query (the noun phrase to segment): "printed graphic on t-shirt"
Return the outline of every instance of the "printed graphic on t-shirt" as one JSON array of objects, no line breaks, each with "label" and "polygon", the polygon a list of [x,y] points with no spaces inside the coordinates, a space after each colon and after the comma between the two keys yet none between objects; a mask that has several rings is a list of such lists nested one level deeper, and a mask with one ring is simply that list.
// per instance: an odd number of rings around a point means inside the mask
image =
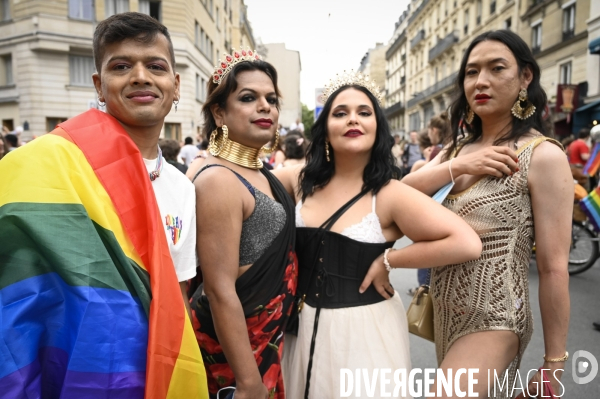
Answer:
[{"label": "printed graphic on t-shirt", "polygon": [[166,215],[165,220],[167,229],[171,234],[171,238],[174,246],[176,245],[180,238],[182,229],[182,221],[180,217],[170,215]]}]

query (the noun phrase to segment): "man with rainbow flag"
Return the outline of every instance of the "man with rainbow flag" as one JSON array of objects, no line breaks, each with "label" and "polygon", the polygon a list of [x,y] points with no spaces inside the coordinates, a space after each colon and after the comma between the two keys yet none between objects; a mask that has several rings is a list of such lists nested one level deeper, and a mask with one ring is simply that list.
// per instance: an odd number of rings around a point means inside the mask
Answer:
[{"label": "man with rainbow flag", "polygon": [[[91,110],[62,123],[54,131],[5,156],[0,165],[0,396],[14,398],[208,398],[205,371],[187,312],[182,280],[192,277],[188,267],[190,250],[179,247],[186,239],[193,257],[195,245],[195,210],[194,191],[174,182],[157,146],[165,116],[178,101],[180,78],[176,72],[173,48],[167,28],[149,16],[137,13],[116,14],[99,23],[94,34],[94,55],[97,72],[93,78],[100,102],[105,103],[106,113]],[[176,184],[181,189],[174,194],[189,199],[178,207],[192,207],[183,214],[174,214],[165,190],[173,190]]]}]

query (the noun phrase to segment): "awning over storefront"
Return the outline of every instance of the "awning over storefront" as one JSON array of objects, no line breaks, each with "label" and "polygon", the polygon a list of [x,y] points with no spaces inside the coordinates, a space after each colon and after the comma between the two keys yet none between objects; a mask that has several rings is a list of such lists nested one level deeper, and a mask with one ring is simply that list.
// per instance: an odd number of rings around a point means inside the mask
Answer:
[{"label": "awning over storefront", "polygon": [[576,135],[580,129],[586,127],[591,124],[592,120],[600,120],[600,100],[584,105],[575,110],[573,124],[573,128],[572,132]]},{"label": "awning over storefront", "polygon": [[591,54],[599,54],[600,56],[600,37],[598,37],[589,42],[589,49]]}]

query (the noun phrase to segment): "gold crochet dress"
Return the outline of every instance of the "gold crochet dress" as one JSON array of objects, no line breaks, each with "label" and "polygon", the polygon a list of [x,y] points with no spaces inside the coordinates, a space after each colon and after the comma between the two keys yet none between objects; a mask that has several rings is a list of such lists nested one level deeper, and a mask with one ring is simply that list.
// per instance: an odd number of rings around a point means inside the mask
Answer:
[{"label": "gold crochet dress", "polygon": [[[442,204],[464,219],[480,236],[483,246],[482,256],[478,260],[431,269],[431,290],[434,307],[434,324],[437,358],[440,365],[454,341],[470,333],[494,330],[506,330],[515,332],[521,341],[518,354],[508,367],[509,379],[508,387],[512,386],[521,358],[533,332],[533,321],[529,301],[528,270],[534,239],[534,228],[531,201],[527,181],[532,152],[537,145],[548,139],[539,136],[517,149],[519,172],[503,178],[485,177],[463,192],[448,196]],[[503,392],[500,397],[506,397],[507,393]]]}]

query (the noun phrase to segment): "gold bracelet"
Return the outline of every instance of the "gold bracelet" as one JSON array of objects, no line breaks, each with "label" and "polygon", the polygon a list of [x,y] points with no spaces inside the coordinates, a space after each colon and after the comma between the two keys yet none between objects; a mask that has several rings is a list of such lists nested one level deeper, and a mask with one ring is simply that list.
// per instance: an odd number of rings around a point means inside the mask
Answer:
[{"label": "gold bracelet", "polygon": [[565,355],[559,358],[547,358],[545,354],[544,356],[544,360],[549,363],[553,363],[564,362],[569,359],[569,355],[568,351],[564,353],[566,354]]}]

